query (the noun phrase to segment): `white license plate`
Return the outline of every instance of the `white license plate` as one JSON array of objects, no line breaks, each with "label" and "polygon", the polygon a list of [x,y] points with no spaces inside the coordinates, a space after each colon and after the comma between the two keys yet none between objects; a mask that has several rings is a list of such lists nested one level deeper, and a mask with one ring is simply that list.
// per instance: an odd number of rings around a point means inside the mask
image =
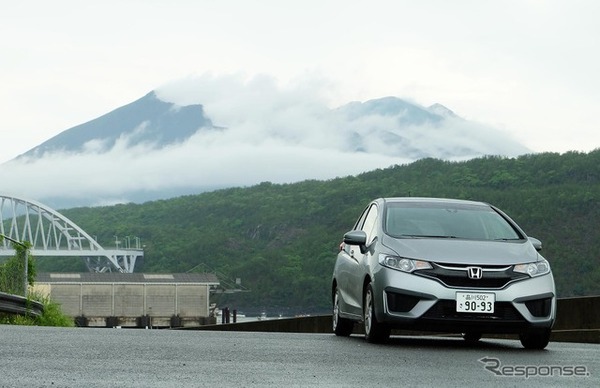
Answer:
[{"label": "white license plate", "polygon": [[456,292],[456,312],[477,313],[494,313],[495,295],[494,293],[474,293]]}]

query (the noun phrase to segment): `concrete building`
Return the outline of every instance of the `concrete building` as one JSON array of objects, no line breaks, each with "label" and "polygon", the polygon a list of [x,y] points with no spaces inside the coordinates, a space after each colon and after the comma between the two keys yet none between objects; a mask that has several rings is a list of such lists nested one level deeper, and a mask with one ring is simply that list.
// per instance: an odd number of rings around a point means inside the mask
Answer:
[{"label": "concrete building", "polygon": [[78,326],[111,327],[177,327],[196,326],[215,323],[215,318],[210,316],[210,291],[220,286],[216,275],[208,273],[169,274],[115,273],[39,273],[32,291],[47,296],[62,306],[62,311],[73,318]]}]

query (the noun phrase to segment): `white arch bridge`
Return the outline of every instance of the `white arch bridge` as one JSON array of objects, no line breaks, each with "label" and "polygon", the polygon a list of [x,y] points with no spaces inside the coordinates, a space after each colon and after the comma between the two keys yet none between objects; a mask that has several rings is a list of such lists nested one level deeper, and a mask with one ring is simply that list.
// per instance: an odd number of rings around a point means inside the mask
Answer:
[{"label": "white arch bridge", "polygon": [[30,252],[34,257],[79,257],[84,259],[89,270],[93,272],[114,272],[133,273],[137,258],[143,257],[143,250],[138,246],[134,249],[105,249],[93,238],[68,218],[47,206],[35,201],[0,194],[0,234],[6,236],[0,243],[0,256],[14,256],[15,252],[9,239],[17,241],[27,241],[33,245]]}]

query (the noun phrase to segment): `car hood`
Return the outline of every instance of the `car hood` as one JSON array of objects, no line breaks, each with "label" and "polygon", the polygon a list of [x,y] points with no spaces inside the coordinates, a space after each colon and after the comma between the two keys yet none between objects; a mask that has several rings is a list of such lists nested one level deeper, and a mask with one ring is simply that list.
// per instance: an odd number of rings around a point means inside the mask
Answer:
[{"label": "car hood", "polygon": [[490,241],[436,238],[393,238],[386,235],[381,243],[391,249],[398,255],[403,257],[441,263],[448,263],[482,265],[510,265],[537,261],[539,257],[538,253],[530,242],[526,240],[514,241]]}]

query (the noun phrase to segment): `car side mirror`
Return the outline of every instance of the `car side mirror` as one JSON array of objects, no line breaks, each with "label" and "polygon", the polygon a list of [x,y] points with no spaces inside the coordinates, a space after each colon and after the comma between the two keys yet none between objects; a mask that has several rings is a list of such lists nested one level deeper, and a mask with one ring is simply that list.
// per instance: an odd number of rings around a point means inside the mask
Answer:
[{"label": "car side mirror", "polygon": [[348,245],[355,245],[359,246],[361,253],[365,254],[367,250],[366,245],[367,236],[365,232],[361,230],[355,230],[348,232],[344,235],[343,242]]},{"label": "car side mirror", "polygon": [[532,237],[528,237],[529,241],[531,242],[534,247],[538,252],[542,250],[542,243],[541,241],[537,239]]}]

